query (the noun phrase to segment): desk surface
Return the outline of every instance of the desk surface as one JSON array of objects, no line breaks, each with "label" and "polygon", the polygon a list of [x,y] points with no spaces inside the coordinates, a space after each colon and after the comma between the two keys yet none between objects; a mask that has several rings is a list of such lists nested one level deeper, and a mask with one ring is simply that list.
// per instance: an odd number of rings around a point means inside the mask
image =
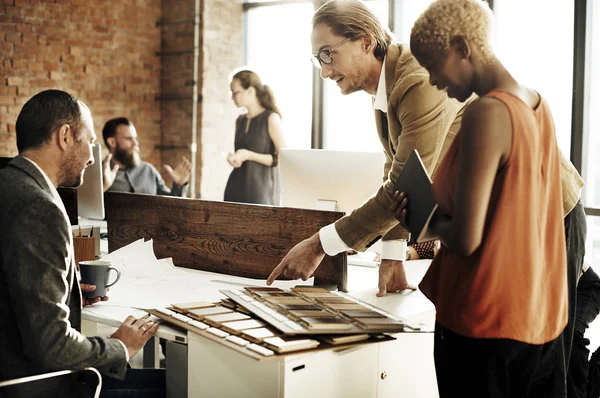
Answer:
[{"label": "desk surface", "polygon": [[[435,319],[435,306],[419,291],[406,291],[399,293],[389,293],[384,297],[377,297],[378,287],[378,268],[354,266],[348,266],[348,289],[350,295],[395,315],[409,325],[416,326],[425,331],[433,331]],[[416,286],[420,283],[430,264],[430,260],[413,260],[404,263],[408,282]]]},{"label": "desk surface", "polygon": [[[433,304],[419,291],[407,291],[400,293],[389,293],[384,297],[376,297],[378,276],[378,268],[351,266],[348,269],[348,283],[350,295],[386,311],[397,317],[409,325],[417,327],[425,331],[433,331],[435,312]],[[117,302],[109,300],[101,306],[97,305],[83,308],[83,319],[112,326],[117,326],[130,314],[138,317],[144,314],[143,309],[126,307]],[[429,265],[430,260],[416,260],[405,263],[405,269],[409,283],[416,285],[420,282]],[[190,270],[186,272],[207,274],[216,285],[226,282],[236,285],[236,277]],[[171,340],[182,332],[178,329],[169,330],[167,325],[162,325],[159,329],[159,337]],[[222,286],[215,286],[215,289],[222,288]],[[221,295],[217,293],[215,297]]]}]

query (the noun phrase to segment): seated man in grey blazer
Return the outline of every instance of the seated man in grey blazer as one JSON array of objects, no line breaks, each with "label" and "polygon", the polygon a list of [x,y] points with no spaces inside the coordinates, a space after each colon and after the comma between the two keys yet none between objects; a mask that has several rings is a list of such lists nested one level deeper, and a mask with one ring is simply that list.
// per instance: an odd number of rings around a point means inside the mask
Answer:
[{"label": "seated man in grey blazer", "polygon": [[106,122],[102,132],[104,141],[110,153],[103,161],[104,177],[104,191],[140,193],[160,195],[185,196],[187,192],[187,186],[191,173],[191,164],[184,156],[174,170],[167,164],[163,167],[173,181],[172,188],[168,188],[160,174],[152,164],[141,160],[139,152],[140,151],[137,132],[133,123],[125,117],[117,117]]},{"label": "seated man in grey blazer", "polygon": [[[82,182],[84,169],[94,162],[91,149],[96,137],[90,112],[86,105],[69,94],[58,90],[48,90],[37,94],[24,105],[16,122],[16,136],[19,155],[0,171],[0,318],[2,322],[0,345],[0,381],[66,369],[97,368],[105,377],[121,379],[125,378],[128,360],[137,353],[157,330],[158,324],[129,316],[111,337],[86,337],[80,333],[82,297],[75,269],[70,224],[64,207],[56,189],[57,186],[78,187]],[[43,391],[25,386],[16,396],[37,397],[60,397],[81,396],[76,384],[57,380],[46,384]]]}]

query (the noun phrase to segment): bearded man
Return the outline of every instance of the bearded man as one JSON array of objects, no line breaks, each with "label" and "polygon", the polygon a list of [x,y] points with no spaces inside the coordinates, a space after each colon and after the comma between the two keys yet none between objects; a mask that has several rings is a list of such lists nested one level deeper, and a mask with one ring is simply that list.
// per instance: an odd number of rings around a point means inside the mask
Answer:
[{"label": "bearded man", "polygon": [[104,175],[104,191],[110,191],[152,194],[176,196],[185,196],[187,189],[187,185],[191,172],[191,163],[184,156],[175,170],[168,165],[164,166],[165,171],[169,174],[173,182],[172,189],[168,188],[160,174],[152,164],[141,160],[139,152],[139,144],[135,127],[131,121],[124,117],[110,119],[103,128],[103,135],[104,141],[110,153],[103,161]]}]

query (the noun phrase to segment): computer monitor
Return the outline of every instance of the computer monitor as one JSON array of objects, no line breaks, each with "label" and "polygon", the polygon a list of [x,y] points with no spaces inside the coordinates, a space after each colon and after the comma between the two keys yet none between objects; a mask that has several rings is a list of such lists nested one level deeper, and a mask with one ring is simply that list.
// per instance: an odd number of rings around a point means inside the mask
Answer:
[{"label": "computer monitor", "polygon": [[93,165],[89,166],[85,169],[82,185],[77,190],[78,215],[83,218],[103,220],[105,216],[104,211],[104,200],[103,177],[101,149],[100,143],[93,145],[93,154],[95,161]]},{"label": "computer monitor", "polygon": [[383,182],[383,173],[385,158],[383,152],[365,152],[343,151],[312,149],[281,149],[279,156],[282,206],[287,207],[342,211],[348,214],[365,202],[368,198],[375,194]]},{"label": "computer monitor", "polygon": [[[279,156],[282,206],[287,207],[342,211],[349,214],[377,192],[383,181],[383,173],[385,158],[384,152],[362,152],[310,149],[306,150],[296,149],[281,149]],[[381,253],[381,245],[380,241],[368,248],[369,253],[347,257],[349,264],[374,267],[378,264],[374,259],[376,253]]]}]

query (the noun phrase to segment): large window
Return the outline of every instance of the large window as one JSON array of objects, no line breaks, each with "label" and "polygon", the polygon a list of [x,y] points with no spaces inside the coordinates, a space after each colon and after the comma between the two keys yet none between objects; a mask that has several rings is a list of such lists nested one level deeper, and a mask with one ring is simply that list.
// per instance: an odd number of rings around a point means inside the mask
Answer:
[{"label": "large window", "polygon": [[[378,137],[375,125],[372,103],[372,96],[362,91],[343,96],[334,81],[328,80],[324,82],[323,134],[323,147],[327,149],[344,150],[375,151],[382,151],[381,143]],[[375,14],[383,24],[387,26],[388,14],[388,0],[372,0],[365,3]]]},{"label": "large window", "polygon": [[[582,144],[583,175],[586,185],[583,190],[582,201],[591,214],[593,210],[600,208],[600,4],[588,0],[587,37],[587,61],[586,85],[588,102],[585,104],[583,146]],[[600,214],[596,212],[595,216],[588,217],[588,237],[586,249],[586,261],[596,267],[596,271],[600,270]]]},{"label": "large window", "polygon": [[416,20],[425,10],[429,6],[433,0],[397,0],[394,5],[394,30],[396,38],[399,42],[405,43],[409,43],[410,39],[410,35],[413,25]]},{"label": "large window", "polygon": [[314,11],[311,1],[304,3],[280,4],[249,8],[247,12],[246,47],[246,61],[249,67],[256,71],[264,82],[272,87],[275,97],[283,116],[284,137],[288,146],[294,148],[311,148],[312,82],[312,64],[310,60],[311,48],[310,44],[311,18]]},{"label": "large window", "polygon": [[551,3],[546,0],[494,0],[494,9],[496,20],[496,53],[505,66],[518,81],[538,91],[548,102],[553,114],[559,146],[566,155],[570,155],[573,73],[573,38],[574,16],[574,0],[563,0]]},{"label": "large window", "polygon": [[[247,0],[244,5],[246,10],[246,63],[260,74],[264,81],[272,86],[284,117],[284,134],[289,147],[308,148],[315,145],[330,149],[380,151],[381,145],[376,132],[371,96],[363,92],[343,96],[334,82],[322,81],[316,83],[323,94],[322,101],[313,94],[313,73],[318,75],[319,71],[313,69],[309,60],[311,51],[310,38],[312,13],[326,0],[295,0],[283,1],[261,0]],[[392,21],[393,29],[397,40],[407,42],[414,21],[433,0],[364,0],[366,4],[386,26]],[[319,112],[322,116],[322,124],[312,125],[313,104],[320,104]],[[313,142],[313,133],[319,138]],[[393,11],[392,19],[389,11]]]}]

